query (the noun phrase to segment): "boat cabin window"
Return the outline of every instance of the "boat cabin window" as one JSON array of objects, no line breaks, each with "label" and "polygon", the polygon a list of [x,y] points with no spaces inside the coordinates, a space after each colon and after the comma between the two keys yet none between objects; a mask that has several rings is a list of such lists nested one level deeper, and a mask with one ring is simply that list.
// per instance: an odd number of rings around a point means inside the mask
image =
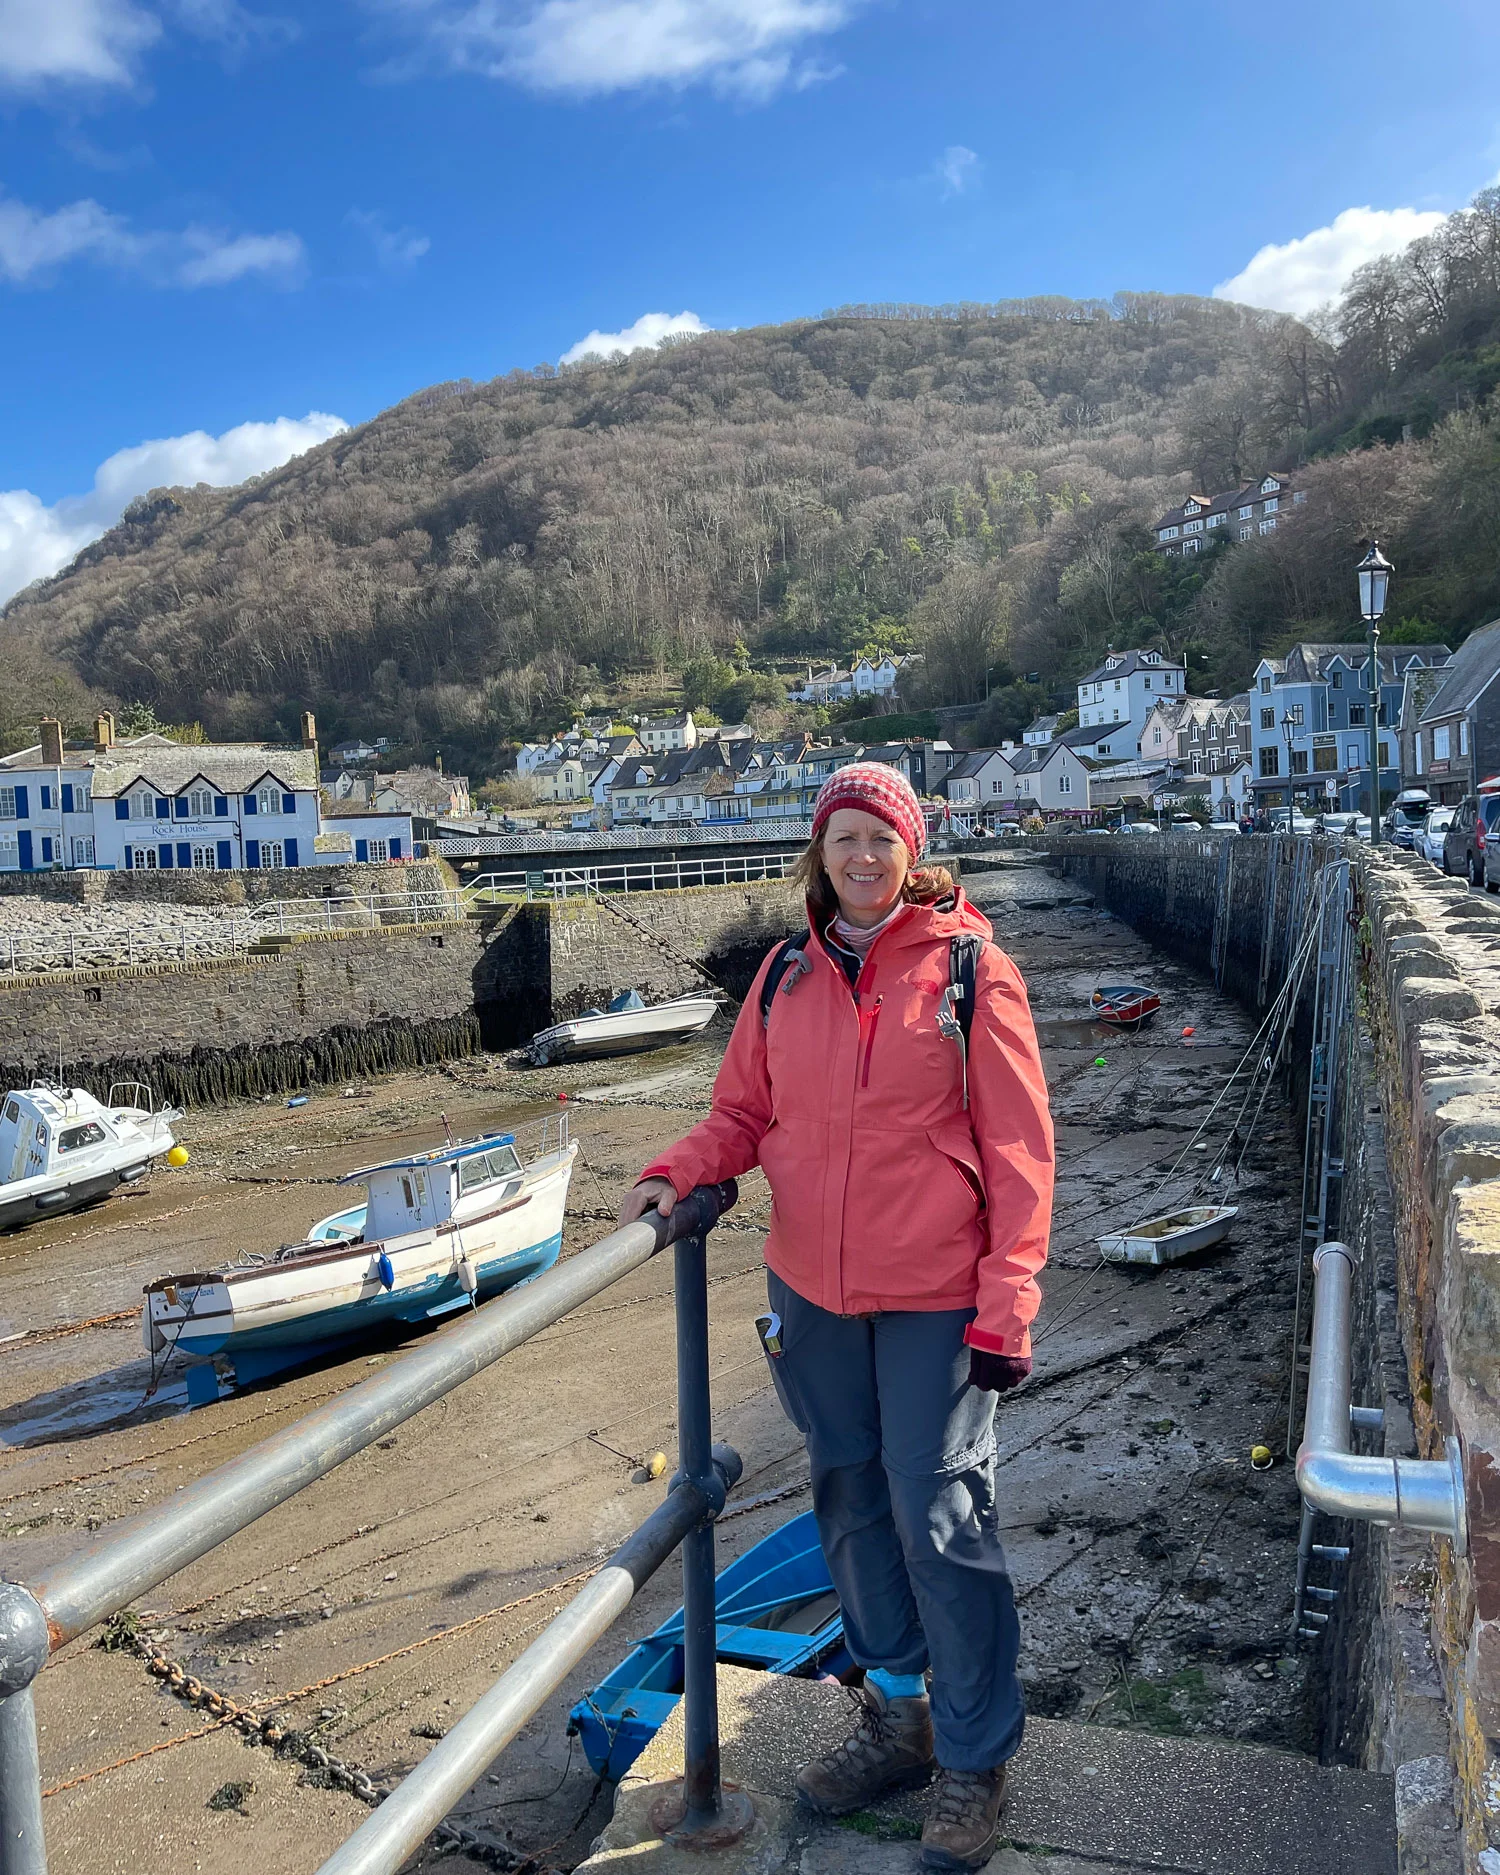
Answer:
[{"label": "boat cabin window", "polygon": [[6,1104],[4,1112],[5,1119],[13,1124],[17,1122],[20,1116],[20,1109],[13,1099]]},{"label": "boat cabin window", "polygon": [[459,1167],[459,1190],[464,1194],[517,1175],[521,1169],[519,1159],[512,1147],[504,1146],[495,1149],[486,1154],[474,1154],[462,1160]]},{"label": "boat cabin window", "polygon": [[107,1136],[103,1128],[96,1122],[89,1122],[61,1130],[58,1140],[59,1153],[65,1153],[91,1146],[106,1143]]}]

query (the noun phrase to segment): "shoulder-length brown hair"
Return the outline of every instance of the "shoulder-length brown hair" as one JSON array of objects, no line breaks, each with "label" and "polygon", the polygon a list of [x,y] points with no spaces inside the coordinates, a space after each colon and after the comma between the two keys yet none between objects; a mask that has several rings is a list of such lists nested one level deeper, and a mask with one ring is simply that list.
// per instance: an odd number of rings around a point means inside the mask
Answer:
[{"label": "shoulder-length brown hair", "polygon": [[[838,900],[823,860],[824,829],[820,831],[798,856],[788,876],[794,882],[801,885],[810,906],[815,913],[831,916],[839,910]],[[939,865],[920,865],[909,869],[901,894],[903,902],[922,905],[933,904],[953,894],[956,884],[949,870]]]}]

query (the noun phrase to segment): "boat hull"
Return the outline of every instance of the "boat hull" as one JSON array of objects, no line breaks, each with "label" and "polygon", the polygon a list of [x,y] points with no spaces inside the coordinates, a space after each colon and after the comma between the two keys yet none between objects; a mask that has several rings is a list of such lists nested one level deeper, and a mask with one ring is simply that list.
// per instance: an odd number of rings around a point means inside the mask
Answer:
[{"label": "boat hull", "polygon": [[527,1050],[538,1065],[606,1057],[641,1052],[687,1040],[702,1032],[714,1018],[719,1006],[716,998],[694,997],[647,1009],[583,1017],[557,1025],[533,1037]]},{"label": "boat hull", "polygon": [[1130,1231],[1104,1235],[1096,1240],[1105,1261],[1163,1266],[1222,1241],[1228,1234],[1239,1207],[1215,1207],[1195,1207],[1155,1219],[1145,1220]]},{"label": "boat hull", "polygon": [[134,1183],[148,1170],[145,1162],[137,1166],[95,1173],[61,1187],[10,1198],[0,1197],[0,1231],[12,1230],[43,1219],[65,1214],[105,1198],[120,1185]]}]

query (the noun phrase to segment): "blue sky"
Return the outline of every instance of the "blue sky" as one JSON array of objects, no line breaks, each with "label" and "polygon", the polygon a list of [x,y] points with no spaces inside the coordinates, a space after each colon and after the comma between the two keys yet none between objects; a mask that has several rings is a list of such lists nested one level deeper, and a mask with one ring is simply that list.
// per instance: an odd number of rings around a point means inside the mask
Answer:
[{"label": "blue sky", "polygon": [[0,596],[62,560],[153,480],[237,480],[431,382],[528,366],[657,313],[724,328],[788,319],[845,302],[1108,294],[1120,288],[1205,292],[1235,280],[1241,296],[1298,310],[1331,291],[1347,268],[1459,205],[1500,171],[1500,13],[1489,0],[1311,0],[1295,11],[1080,0],[1067,9],[953,0],[0,0],[0,564]]}]

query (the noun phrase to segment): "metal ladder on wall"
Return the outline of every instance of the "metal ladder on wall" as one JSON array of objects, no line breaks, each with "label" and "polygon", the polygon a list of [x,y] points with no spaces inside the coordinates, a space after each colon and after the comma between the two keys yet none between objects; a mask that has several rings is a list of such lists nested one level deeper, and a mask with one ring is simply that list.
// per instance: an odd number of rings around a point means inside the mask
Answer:
[{"label": "metal ladder on wall", "polygon": [[[1336,1150],[1341,1134],[1340,1122],[1352,968],[1351,881],[1348,859],[1327,862],[1317,882],[1318,958],[1314,995],[1293,1332],[1287,1412],[1287,1457],[1294,1457],[1298,1386],[1305,1359],[1302,1338],[1304,1280],[1311,1253],[1335,1231],[1344,1170],[1343,1154]],[[1302,1508],[1293,1619],[1294,1634],[1303,1641],[1318,1640],[1330,1621],[1326,1607],[1309,1608],[1309,1601],[1332,1605],[1340,1596],[1337,1588],[1311,1584],[1307,1579],[1314,1559],[1335,1564],[1348,1562],[1349,1548],[1312,1542],[1315,1512],[1305,1501]]]}]

